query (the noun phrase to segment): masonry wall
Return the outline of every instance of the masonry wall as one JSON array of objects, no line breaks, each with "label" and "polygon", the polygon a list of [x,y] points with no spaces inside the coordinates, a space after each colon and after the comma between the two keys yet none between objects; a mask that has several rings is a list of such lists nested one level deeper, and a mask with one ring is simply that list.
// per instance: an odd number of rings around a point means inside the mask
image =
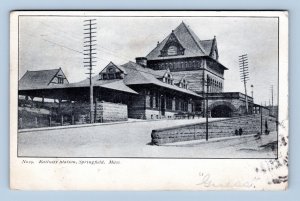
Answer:
[{"label": "masonry wall", "polygon": [[[249,115],[247,116],[239,117],[223,120],[212,122],[209,123],[209,139],[213,138],[222,137],[228,137],[236,135],[236,130],[242,129],[242,135],[256,134],[261,132],[261,127],[264,133],[266,129],[266,121],[268,126],[268,130],[272,131],[276,131],[277,124],[275,118],[268,116],[263,116],[262,121],[260,115]],[[179,126],[172,127],[161,129],[153,130],[151,136],[153,144],[159,145],[167,143],[177,142],[181,141],[198,140],[206,138],[206,127],[205,123],[191,124]]]},{"label": "masonry wall", "polygon": [[[128,114],[127,105],[118,103],[114,103],[102,101],[98,102],[98,100],[94,105],[94,119],[95,123],[106,122],[120,121],[124,121],[128,120]],[[74,106],[74,111],[76,115],[75,118],[76,123],[81,123],[81,124],[90,122],[89,111],[89,107],[90,107],[89,103],[76,103]]]},{"label": "masonry wall", "polygon": [[222,92],[224,87],[224,79],[222,79],[224,76],[224,69],[219,66],[215,61],[198,57],[196,58],[184,58],[176,59],[154,60],[149,60],[147,66],[149,68],[156,70],[162,70],[169,69],[173,75],[177,75],[181,77],[185,76],[185,78],[189,84],[189,89],[198,93],[201,93],[207,89],[203,84],[203,76],[206,80],[207,74],[212,80],[212,84],[209,88],[209,92]]},{"label": "masonry wall", "polygon": [[176,112],[174,111],[175,112],[169,111],[165,111],[165,116],[162,116],[160,111],[156,110],[148,109],[146,109],[145,114],[145,118],[150,120],[151,119],[155,120],[156,119],[173,119],[175,116]]},{"label": "masonry wall", "polygon": [[127,105],[118,103],[102,102],[97,102],[96,106],[96,111],[95,122],[107,122],[120,121],[124,121],[128,120],[128,116]]},{"label": "masonry wall", "polygon": [[145,114],[146,119],[161,119],[161,116],[159,111],[158,110],[154,110],[146,109]]},{"label": "masonry wall", "polygon": [[[216,93],[210,93],[208,103],[210,112],[215,106],[222,105],[226,105],[230,107],[231,106],[233,110],[231,111],[233,112],[232,115],[234,116],[238,116],[246,114],[246,110],[245,101],[244,95],[238,92],[231,92],[233,93],[227,92],[229,93],[224,93],[220,94]],[[253,102],[252,98],[249,97],[248,102],[248,111],[251,115],[253,108]],[[265,113],[265,115],[270,115],[266,113]]]},{"label": "masonry wall", "polygon": [[203,91],[203,86],[202,82],[203,78],[203,70],[195,70],[193,71],[186,71],[172,72],[173,75],[182,77],[185,76],[184,78],[188,81],[188,89],[199,93]]}]

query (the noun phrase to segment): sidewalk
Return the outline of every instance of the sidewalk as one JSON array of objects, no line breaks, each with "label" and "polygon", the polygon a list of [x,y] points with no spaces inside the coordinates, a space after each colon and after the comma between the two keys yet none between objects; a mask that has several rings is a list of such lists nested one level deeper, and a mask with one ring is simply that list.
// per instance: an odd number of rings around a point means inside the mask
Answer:
[{"label": "sidewalk", "polygon": [[209,138],[207,142],[206,139],[197,140],[185,141],[170,143],[168,143],[160,145],[158,146],[181,146],[196,145],[205,143],[205,144],[209,143],[213,143],[223,141],[235,139],[245,138],[249,137],[253,137],[255,135],[253,134],[249,135],[237,136],[224,137],[216,138]]},{"label": "sidewalk", "polygon": [[[187,124],[198,123],[196,122],[203,123],[205,120],[205,118],[185,119],[146,119],[148,120],[140,119],[132,119],[130,118],[126,121],[119,121],[103,123],[83,124],[70,125],[58,126],[47,127],[33,128],[18,129],[18,133],[32,132],[37,131],[57,130],[67,129],[80,128],[90,127],[105,126],[109,125],[126,124],[140,123],[147,122],[173,122],[172,126],[173,125],[175,126]],[[209,121],[210,122],[224,119],[226,118],[210,118]]]},{"label": "sidewalk", "polygon": [[[184,141],[172,143],[168,143],[159,146],[189,147],[193,147],[210,144],[214,144],[213,146],[221,148],[230,147],[236,147],[240,151],[262,151],[270,148],[273,149],[272,145],[277,144],[277,133],[276,131],[270,133],[268,136],[263,134],[260,139],[256,138],[255,134],[240,136],[223,137],[219,138],[214,138],[208,139],[208,141],[205,139],[198,140]],[[276,148],[275,146],[274,149]]]}]

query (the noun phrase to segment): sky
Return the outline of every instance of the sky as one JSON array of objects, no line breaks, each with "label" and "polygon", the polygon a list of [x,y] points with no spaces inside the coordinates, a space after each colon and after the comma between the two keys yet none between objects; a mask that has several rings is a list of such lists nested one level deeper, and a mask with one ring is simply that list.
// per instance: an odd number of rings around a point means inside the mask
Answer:
[{"label": "sky", "polygon": [[[248,54],[250,79],[247,85],[248,95],[251,95],[251,85],[253,85],[254,97],[254,101],[259,104],[268,105],[271,100],[271,87],[273,84],[274,90],[274,105],[277,105],[278,71],[278,26],[277,18],[256,18],[234,17],[118,17],[95,17],[97,24],[97,65],[94,69],[95,74],[99,73],[110,61],[119,65],[135,60],[136,57],[142,57],[147,55],[156,45],[158,41],[162,41],[165,37],[183,21],[194,31],[201,40],[211,39],[216,36],[219,54],[219,61],[230,70],[225,71],[224,92],[244,92],[244,86],[240,79],[239,71],[238,56],[244,54]],[[84,34],[84,18],[80,17],[30,16],[20,16],[19,21],[19,79],[24,75],[27,70],[39,70],[52,69],[61,67],[70,82],[76,82],[87,78],[87,70],[83,66],[83,56],[81,52],[83,51]]]}]

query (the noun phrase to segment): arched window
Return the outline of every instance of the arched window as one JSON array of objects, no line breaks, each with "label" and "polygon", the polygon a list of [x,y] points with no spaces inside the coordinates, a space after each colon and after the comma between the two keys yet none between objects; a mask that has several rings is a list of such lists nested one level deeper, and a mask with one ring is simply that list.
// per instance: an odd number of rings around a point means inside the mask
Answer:
[{"label": "arched window", "polygon": [[169,56],[176,55],[177,55],[177,47],[173,45],[171,45],[168,49],[167,53]]},{"label": "arched window", "polygon": [[197,65],[195,60],[194,62],[193,60],[193,68],[196,68],[196,64]]},{"label": "arched window", "polygon": [[109,68],[108,69],[109,74],[110,73],[114,73],[115,71],[113,67]]}]

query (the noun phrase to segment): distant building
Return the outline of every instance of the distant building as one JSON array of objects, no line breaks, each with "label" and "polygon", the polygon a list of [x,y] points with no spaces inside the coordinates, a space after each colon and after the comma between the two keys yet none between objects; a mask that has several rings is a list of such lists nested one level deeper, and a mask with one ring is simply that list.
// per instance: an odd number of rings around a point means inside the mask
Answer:
[{"label": "distant building", "polygon": [[59,69],[55,69],[36,71],[27,71],[20,80],[19,82],[19,86],[22,90],[27,89],[33,89],[39,87],[55,86],[56,85],[67,84],[69,83],[66,77],[61,68],[57,68]]}]

